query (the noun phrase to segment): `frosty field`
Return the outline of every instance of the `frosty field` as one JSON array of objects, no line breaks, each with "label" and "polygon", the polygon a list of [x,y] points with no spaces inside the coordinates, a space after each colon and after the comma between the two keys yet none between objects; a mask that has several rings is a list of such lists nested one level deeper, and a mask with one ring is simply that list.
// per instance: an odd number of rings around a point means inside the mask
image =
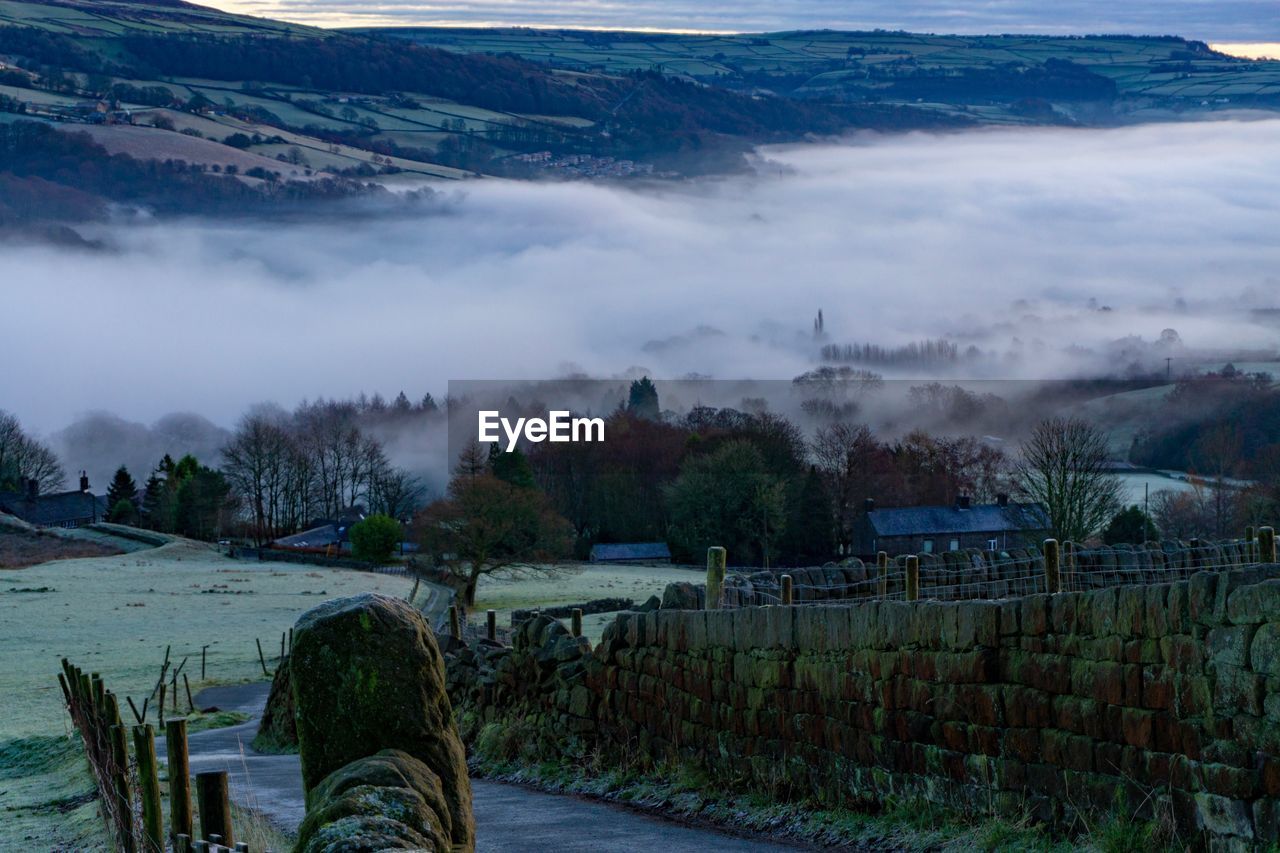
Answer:
[{"label": "frosty field", "polygon": [[[200,678],[200,648],[207,644],[207,681],[234,682],[262,678],[255,639],[261,640],[270,667],[279,653],[280,637],[303,612],[324,599],[369,590],[402,597],[409,592],[410,582],[400,577],[288,564],[232,561],[208,546],[179,541],[157,549],[112,557],[58,561],[0,574],[0,695],[4,695],[4,714],[0,716],[0,739],[65,732],[67,724],[56,679],[61,656],[88,670],[101,673],[108,686],[122,696],[132,696],[139,707],[155,683],[168,644],[175,667],[188,657],[185,669],[195,691]],[[49,592],[21,592],[46,588]]]}]

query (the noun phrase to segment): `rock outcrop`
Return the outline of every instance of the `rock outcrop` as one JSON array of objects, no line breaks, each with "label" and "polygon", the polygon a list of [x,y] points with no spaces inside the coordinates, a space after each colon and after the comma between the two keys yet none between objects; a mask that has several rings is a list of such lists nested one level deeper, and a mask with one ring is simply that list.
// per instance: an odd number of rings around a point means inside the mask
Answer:
[{"label": "rock outcrop", "polygon": [[417,610],[400,600],[373,593],[326,602],[305,614],[297,623],[289,671],[308,812],[299,850],[347,851],[387,849],[473,850],[474,824],[465,755],[445,688],[443,659],[435,638]]}]

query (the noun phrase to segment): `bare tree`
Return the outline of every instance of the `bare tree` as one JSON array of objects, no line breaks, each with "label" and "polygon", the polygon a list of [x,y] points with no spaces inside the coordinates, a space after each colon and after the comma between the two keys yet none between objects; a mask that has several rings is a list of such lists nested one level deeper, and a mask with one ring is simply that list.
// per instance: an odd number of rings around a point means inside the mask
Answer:
[{"label": "bare tree", "polygon": [[845,548],[850,547],[853,537],[854,526],[867,498],[884,499],[888,481],[888,456],[867,426],[848,423],[837,423],[818,429],[812,445],[812,456],[832,498],[836,521],[838,544]]},{"label": "bare tree", "polygon": [[415,517],[414,525],[424,556],[458,581],[466,607],[474,606],[478,582],[482,576],[499,572],[509,575],[531,572],[556,572],[555,561],[570,554],[573,537],[572,526],[554,511],[544,494],[535,489],[512,484],[489,474],[470,477],[459,473],[451,481],[447,496],[430,504]]},{"label": "bare tree", "polygon": [[1106,435],[1094,425],[1077,418],[1056,418],[1040,422],[1022,446],[1021,455],[1014,467],[1014,479],[1022,495],[1028,500],[1044,506],[1052,534],[1060,540],[1082,542],[1098,533],[1121,507],[1122,483],[1107,471],[1108,451]]},{"label": "bare tree", "polygon": [[285,526],[286,518],[294,515],[287,510],[290,499],[291,466],[295,460],[293,438],[281,417],[273,417],[268,413],[257,413],[244,416],[231,440],[223,450],[225,472],[233,488],[244,501],[252,516],[254,541],[259,545],[275,537]]},{"label": "bare tree", "polygon": [[35,479],[41,492],[55,492],[65,483],[65,472],[56,454],[46,445],[28,435],[22,428],[18,418],[0,409],[0,491],[18,488],[23,479]]}]

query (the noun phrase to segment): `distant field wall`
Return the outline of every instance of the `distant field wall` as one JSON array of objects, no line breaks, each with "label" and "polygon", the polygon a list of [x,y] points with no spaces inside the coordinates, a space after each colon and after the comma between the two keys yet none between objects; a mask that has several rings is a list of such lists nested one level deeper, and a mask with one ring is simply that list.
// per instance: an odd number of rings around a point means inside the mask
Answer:
[{"label": "distant field wall", "polygon": [[1280,564],[1217,572],[1201,571],[1186,580],[990,601],[872,601],[712,610],[664,610],[620,615],[593,650],[545,615],[521,624],[510,648],[482,647],[449,663],[456,703],[484,721],[521,719],[567,751],[586,746],[609,754],[689,761],[719,777],[759,791],[854,806],[899,797],[919,797],[950,806],[1077,826],[1080,817],[1101,812],[1175,821],[1186,839],[1198,835],[1225,849],[1247,849],[1275,842],[1280,824]]},{"label": "distant field wall", "polygon": [[[1150,584],[1186,579],[1198,571],[1223,571],[1257,563],[1257,545],[1243,540],[1193,544],[1175,541],[1064,550],[1061,569],[1063,590],[1077,591],[1129,584]],[[758,606],[781,603],[780,574],[790,574],[794,582],[794,600],[799,603],[876,598],[905,598],[906,556],[892,557],[882,583],[878,566],[855,558],[832,566],[728,574],[724,585],[724,607]],[[921,598],[951,600],[1007,598],[1046,591],[1043,554],[1035,548],[990,551],[968,549],[919,555]]]}]

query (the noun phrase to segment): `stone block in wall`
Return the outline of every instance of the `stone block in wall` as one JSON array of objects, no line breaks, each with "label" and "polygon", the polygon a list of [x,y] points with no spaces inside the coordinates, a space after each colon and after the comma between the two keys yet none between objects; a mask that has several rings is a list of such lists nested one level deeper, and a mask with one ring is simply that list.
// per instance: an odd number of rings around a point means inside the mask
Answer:
[{"label": "stone block in wall", "polygon": [[1197,572],[1187,582],[1188,615],[1193,623],[1203,625],[1214,625],[1216,621],[1214,614],[1217,594],[1218,574],[1210,572]]},{"label": "stone block in wall", "polygon": [[1021,601],[1020,623],[1023,634],[1027,636],[1036,637],[1045,635],[1048,631],[1049,619],[1049,602],[1051,597],[1046,594],[1037,594],[1023,597]]},{"label": "stone block in wall", "polygon": [[1020,622],[1021,603],[1017,600],[999,601],[999,628],[1001,637],[1012,637],[1020,635],[1021,631]]},{"label": "stone block in wall", "polygon": [[1170,631],[1169,607],[1169,596],[1172,585],[1160,583],[1155,583],[1145,588],[1144,605],[1143,634],[1146,638],[1157,639]]},{"label": "stone block in wall", "polygon": [[1184,674],[1198,674],[1203,671],[1204,659],[1204,650],[1202,644],[1196,641],[1194,637],[1184,634],[1165,636],[1160,641],[1161,654],[1165,664]]},{"label": "stone block in wall", "polygon": [[1174,634],[1187,632],[1191,623],[1189,611],[1189,581],[1175,582],[1169,586],[1167,610],[1168,632]]},{"label": "stone block in wall", "polygon": [[1280,622],[1280,579],[1274,579],[1240,587],[1230,593],[1227,606],[1227,620],[1235,624],[1245,624],[1267,622]]},{"label": "stone block in wall", "polygon": [[1135,585],[1120,587],[1117,591],[1115,633],[1123,638],[1143,636],[1146,613],[1146,587]]},{"label": "stone block in wall", "polygon": [[1259,716],[1262,711],[1263,679],[1252,671],[1241,667],[1222,665],[1215,668],[1213,676],[1213,707],[1216,715],[1228,718],[1237,713]]},{"label": "stone block in wall", "polygon": [[1248,665],[1250,654],[1250,645],[1256,629],[1252,624],[1213,627],[1206,633],[1205,646],[1209,664],[1213,666],[1226,665],[1236,667],[1244,667]]},{"label": "stone block in wall", "polygon": [[947,629],[945,622],[950,619],[952,632],[954,629],[954,614],[948,612],[953,603],[934,600],[924,600],[916,604],[911,622],[908,643],[913,647],[926,650],[936,650],[944,647]]},{"label": "stone block in wall", "polygon": [[1249,803],[1203,792],[1194,795],[1195,815],[1197,827],[1214,835],[1250,839],[1254,838],[1252,807]]},{"label": "stone block in wall", "polygon": [[1126,663],[1131,663],[1147,665],[1163,664],[1163,660],[1158,640],[1151,638],[1130,640],[1124,644],[1121,659]]},{"label": "stone block in wall", "polygon": [[1253,825],[1255,829],[1255,839],[1260,843],[1266,845],[1273,845],[1280,841],[1280,800],[1272,798],[1256,800],[1253,804],[1252,809]]},{"label": "stone block in wall", "polygon": [[734,619],[736,614],[745,611],[716,609],[705,611],[706,631],[706,647],[713,649],[728,649],[733,647],[734,641]]},{"label": "stone block in wall", "polygon": [[1049,633],[1061,635],[1070,635],[1076,631],[1076,608],[1078,597],[1075,593],[1062,593],[1051,596],[1049,607]]}]

